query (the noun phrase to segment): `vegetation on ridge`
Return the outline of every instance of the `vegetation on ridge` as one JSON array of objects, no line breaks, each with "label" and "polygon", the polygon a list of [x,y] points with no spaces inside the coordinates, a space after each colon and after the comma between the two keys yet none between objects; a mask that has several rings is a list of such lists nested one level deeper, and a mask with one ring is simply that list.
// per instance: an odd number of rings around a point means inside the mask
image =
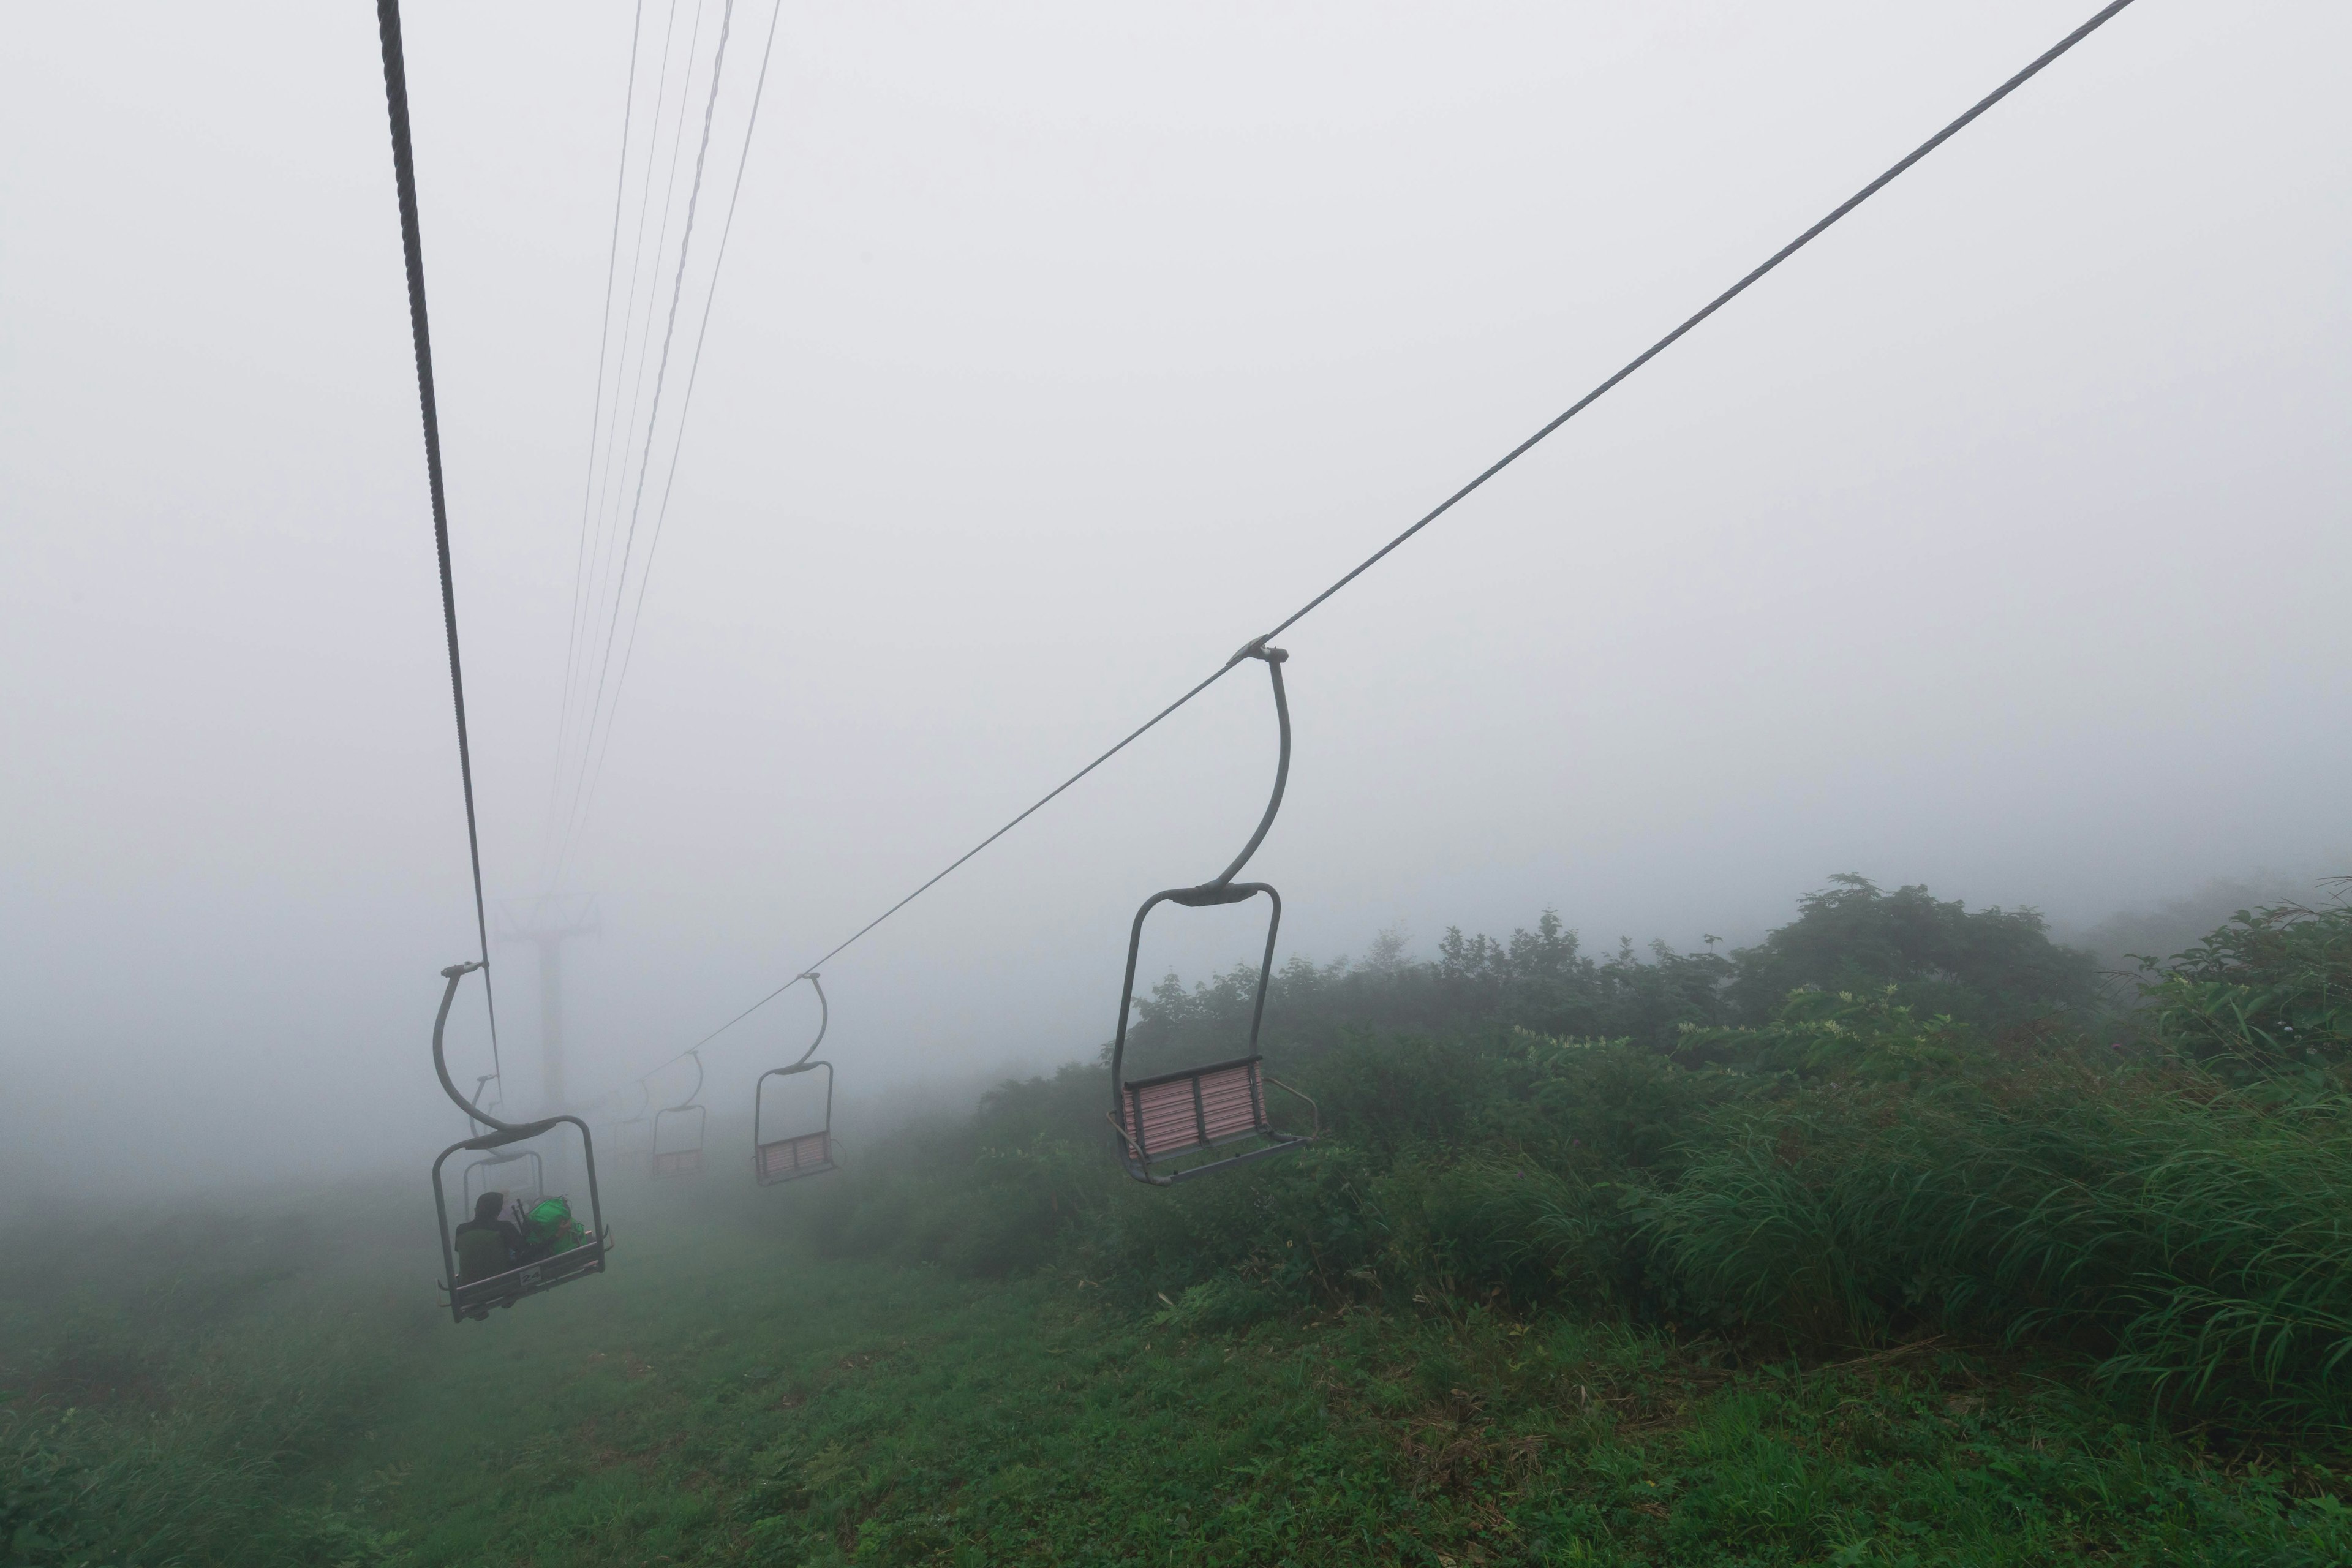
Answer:
[{"label": "vegetation on ridge", "polygon": [[[607,1178],[628,1237],[613,1274],[457,1332],[432,1317],[412,1250],[377,1250],[413,1205],[362,1197],[295,1241],[278,1218],[174,1224],[93,1251],[86,1222],[15,1234],[0,1310],[0,1543],[24,1563],[2314,1563],[2352,1559],[2345,1444],[2352,1396],[2352,910],[2254,910],[2141,975],[2138,999],[2116,1009],[2090,962],[2053,944],[2036,919],[1842,879],[1752,950],[1590,956],[1554,918],[1501,942],[1450,932],[1432,960],[1288,964],[1275,977],[1265,1047],[1320,1104],[1327,1135],[1314,1149],[1168,1193],[1135,1188],[1108,1160],[1100,1064],[998,1088],[971,1118],[904,1130],[840,1175],[772,1193],[712,1179],[691,1194]],[[1230,1055],[1255,975],[1155,988],[1133,1039],[1162,1061]]]}]

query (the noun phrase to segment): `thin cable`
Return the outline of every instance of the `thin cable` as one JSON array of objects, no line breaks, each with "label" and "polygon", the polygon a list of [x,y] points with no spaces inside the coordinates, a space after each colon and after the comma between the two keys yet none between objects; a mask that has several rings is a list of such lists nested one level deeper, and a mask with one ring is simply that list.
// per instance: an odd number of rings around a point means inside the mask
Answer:
[{"label": "thin cable", "polygon": [[[789,981],[688,1048],[697,1049],[774,999],[812,971],[817,970],[1214,683],[1251,650],[1291,627],[1784,261],[2129,5],[2134,0],[2113,1],[1661,339],[1476,476],[1441,503],[1228,660],[1226,664],[946,868]],[[682,1051],[663,1068],[688,1054]]]},{"label": "thin cable", "polygon": [[[645,249],[654,172],[658,156],[679,0],[670,0],[652,107],[638,212],[632,236],[632,274],[625,291],[621,358],[614,374],[613,421],[608,425],[598,484],[588,594],[579,624],[583,633],[593,626],[593,607],[603,600],[613,540],[617,531],[617,497],[614,476],[616,466],[625,471],[627,451],[633,443],[637,405],[642,398],[646,341],[635,340],[637,368],[626,421],[620,418],[625,385],[631,382],[631,349],[637,321],[638,283],[646,269]],[[692,41],[682,77],[677,134],[673,136],[674,149],[681,138],[684,115],[690,95]],[[551,886],[559,874],[571,813],[565,812],[566,827],[557,835],[554,868],[550,870]],[[579,687],[566,686],[563,712],[568,716],[584,683],[584,667]],[[674,153],[667,190],[674,196],[676,161]],[[704,6],[698,0],[695,10],[697,37]],[[569,770],[561,752],[556,760],[559,774]],[[649,292],[646,338],[650,338],[650,296]],[[666,195],[664,227],[665,237],[670,196]],[[656,264],[664,244],[657,238]],[[573,804],[578,796],[575,774]]]},{"label": "thin cable", "polygon": [[[725,0],[706,110],[681,238],[681,246],[646,427],[645,449],[638,465],[635,489],[616,578],[613,613],[606,633],[595,694],[589,710],[588,727],[583,743],[581,782],[558,853],[558,873],[576,836],[584,800],[591,751],[595,747],[598,714],[604,708],[604,694],[638,524],[674,341],[675,326],[690,256],[691,243],[729,39],[734,0]],[[609,733],[611,715],[606,712],[604,727]]]},{"label": "thin cable", "polygon": [[1129,745],[1227,674],[1242,656],[1238,656],[1202,681],[881,914],[807,966],[805,970],[651,1071],[656,1072],[698,1049],[829,963],[834,958]]},{"label": "thin cable", "polygon": [[1733,285],[1331,584],[1267,633],[1268,637],[1280,635],[1457,504],[1848,214],[2131,4],[2133,0],[2115,0]]},{"label": "thin cable", "polygon": [[593,804],[629,673],[650,574],[666,523],[710,318],[746,169],[781,14],[782,0],[776,0],[740,152],[681,400],[675,436],[655,525],[641,571],[622,664],[606,719],[602,744],[588,780],[581,810],[583,819]]},{"label": "thin cable", "polygon": [[462,674],[428,321],[398,0],[378,0],[380,30],[406,278],[449,666],[486,1000],[488,1006],[494,1068],[499,1070],[495,1005],[488,952],[486,909]]},{"label": "thin cable", "polygon": [[[625,199],[630,132],[632,129],[644,0],[635,0],[611,237],[608,251],[607,281],[600,323],[600,350],[592,408],[592,424],[575,566],[574,595],[568,627],[565,671],[559,710],[559,731],[548,805],[548,830],[551,837],[568,741],[571,700],[583,605],[591,510],[594,495],[598,442],[602,430],[604,391],[611,334],[610,308],[617,268],[618,240]],[[542,855],[551,847],[542,843]]]}]

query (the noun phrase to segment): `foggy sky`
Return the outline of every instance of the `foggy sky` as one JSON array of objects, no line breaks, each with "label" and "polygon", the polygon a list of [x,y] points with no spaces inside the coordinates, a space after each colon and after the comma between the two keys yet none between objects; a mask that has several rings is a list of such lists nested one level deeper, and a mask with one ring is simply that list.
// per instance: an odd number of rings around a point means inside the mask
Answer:
[{"label": "foggy sky", "polygon": [[[572,950],[573,1083],[602,1089],[687,1044],[827,949],[1184,689],[2082,19],[2090,0],[1772,6],[1622,0],[1570,5],[787,5],[625,701],[568,889],[598,894],[604,932]],[[1286,951],[1329,959],[1400,925],[1423,953],[1449,923],[1501,932],[1554,906],[1591,942],[1755,938],[1832,871],[2089,922],[2252,868],[2346,868],[2347,521],[2347,12],[2325,3],[2143,1],[1284,639],[1298,739],[1287,805],[1252,869],[1284,889]],[[438,970],[475,946],[373,14],[362,4],[16,8],[0,52],[0,1176],[14,1185],[168,1165],[256,1176],[426,1161],[458,1129],[425,1054]],[[626,6],[412,3],[406,45],[487,872],[494,900],[541,893],[631,17]],[[1273,763],[1265,680],[1240,672],[826,969],[844,1094],[1081,1055],[1109,1034],[1129,917],[1146,893],[1213,874],[1255,823]],[[724,1108],[814,1024],[800,991],[711,1047],[709,1096]],[[497,949],[512,1100],[529,1100],[536,1026],[529,951]],[[1147,973],[1231,964],[1253,939],[1204,913],[1146,951]],[[453,1035],[464,1078],[488,1054],[476,994]],[[769,12],[740,0],[747,61]]]}]

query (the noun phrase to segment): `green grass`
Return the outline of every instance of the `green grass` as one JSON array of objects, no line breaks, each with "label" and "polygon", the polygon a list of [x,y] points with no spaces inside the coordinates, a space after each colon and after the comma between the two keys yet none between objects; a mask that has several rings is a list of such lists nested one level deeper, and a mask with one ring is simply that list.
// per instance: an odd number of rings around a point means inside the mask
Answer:
[{"label": "green grass", "polygon": [[[712,1183],[694,1191],[624,1189],[614,1272],[462,1328],[431,1316],[428,1259],[407,1249],[322,1256],[288,1280],[228,1282],[200,1255],[163,1279],[121,1262],[111,1276],[6,1302],[11,1385],[34,1384],[5,1427],[13,1463],[35,1436],[79,1476],[82,1547],[19,1552],[26,1563],[484,1564],[1644,1563],[2339,1563],[2352,1557],[2352,1520],[2334,1456],[2207,1450],[2083,1393],[2068,1365],[1923,1345],[1830,1367],[1729,1364],[1721,1345],[1591,1319],[1476,1305],[1269,1318],[1222,1332],[1212,1287],[1137,1315],[1073,1273],[991,1283],[926,1268],[818,1259],[788,1237],[824,1192],[738,1193]],[[68,1421],[55,1393],[68,1365],[124,1373],[83,1384]]]},{"label": "green grass", "polygon": [[[606,1207],[622,1237],[612,1272],[460,1327],[433,1309],[431,1234],[413,1189],[309,1195],[299,1214],[58,1215],[0,1237],[0,1545],[31,1568],[243,1565],[1042,1563],[2263,1564],[2352,1563],[2352,1036],[2346,1035],[2352,909],[2249,913],[2148,984],[2141,1014],[2106,1019],[2074,1010],[2038,922],[1854,887],[1809,902],[1782,958],[1824,963],[1894,918],[1976,943],[1978,1020],[1921,1007],[1941,981],[1793,991],[1766,1020],[1724,1021],[1727,960],[1584,961],[1555,921],[1504,944],[1450,938],[1434,965],[1285,970],[1274,1047],[1323,1106],[1319,1147],[1170,1192],[1127,1184],[1108,1161],[1100,1065],[998,1089],[976,1110],[872,1142],[848,1173],[765,1193],[725,1173],[658,1186],[609,1171]],[[1159,987],[1139,1034],[1215,1033],[1248,986]],[[1532,1031],[1543,1017],[1591,1016],[1639,1022],[1640,1037],[1576,1041]],[[2055,1012],[1991,1026],[2037,997]]]}]

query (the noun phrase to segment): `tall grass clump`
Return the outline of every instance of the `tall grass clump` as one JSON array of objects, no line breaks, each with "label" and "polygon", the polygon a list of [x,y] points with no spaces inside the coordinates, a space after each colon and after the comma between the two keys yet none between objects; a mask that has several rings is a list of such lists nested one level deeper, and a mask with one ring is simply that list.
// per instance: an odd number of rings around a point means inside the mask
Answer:
[{"label": "tall grass clump", "polygon": [[330,1499],[289,1495],[316,1457],[350,1441],[394,1364],[379,1322],[364,1330],[353,1309],[375,1307],[379,1293],[279,1267],[289,1254],[331,1262],[332,1247],[312,1247],[284,1220],[269,1225],[204,1215],[176,1215],[93,1266],[84,1225],[15,1236],[15,1257],[32,1265],[0,1309],[0,1561],[58,1568],[270,1561],[362,1564],[391,1562],[396,1543]]},{"label": "tall grass clump", "polygon": [[2100,1379],[2180,1409],[2263,1422],[2342,1424],[2352,1413],[2352,1117],[2341,1104],[2281,1107],[2187,1069],[2107,1068],[2065,1060],[1957,1072],[1933,1082],[1821,1086],[1728,1109],[1704,1131],[1680,1179],[1643,1197],[1643,1227],[1687,1310],[1812,1342],[1866,1342],[1927,1326],[2058,1340],[2098,1354]]}]

